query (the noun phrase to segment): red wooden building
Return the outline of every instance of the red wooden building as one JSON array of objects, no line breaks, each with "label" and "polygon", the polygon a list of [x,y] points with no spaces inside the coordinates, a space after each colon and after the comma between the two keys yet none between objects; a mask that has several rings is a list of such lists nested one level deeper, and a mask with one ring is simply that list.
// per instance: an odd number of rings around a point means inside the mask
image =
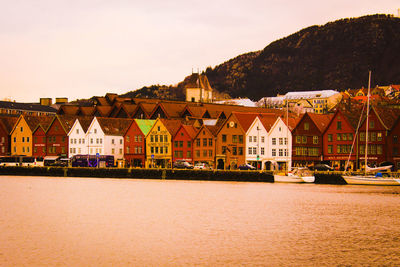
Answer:
[{"label": "red wooden building", "polygon": [[149,131],[154,124],[155,120],[139,119],[134,119],[126,132],[124,136],[124,156],[126,163],[126,167],[144,167],[146,158],[145,142],[146,136]]},{"label": "red wooden building", "polygon": [[333,116],[334,115],[309,113],[305,113],[295,127],[292,132],[292,167],[307,166],[312,166],[323,160],[323,134]]},{"label": "red wooden building", "polygon": [[14,126],[18,119],[18,117],[10,117],[6,116],[4,117],[0,117],[0,156],[4,156],[12,154],[11,153],[11,145],[10,134],[13,129]]},{"label": "red wooden building", "polygon": [[[399,113],[398,109],[385,108],[381,107],[372,107],[369,112],[368,143],[368,156],[367,161],[370,166],[379,166],[382,162],[388,161],[387,144],[388,139],[387,137],[390,131],[393,127],[395,123]],[[358,141],[359,143],[359,159],[362,167],[364,165],[365,159],[366,126],[366,118],[362,123],[360,128]]]},{"label": "red wooden building", "polygon": [[68,144],[69,146],[68,138],[68,134],[74,123],[77,116],[71,116],[65,115],[63,116],[57,115],[51,123],[49,127],[46,132],[46,143],[47,151],[46,156],[60,156],[67,157],[68,153]]},{"label": "red wooden building", "polygon": [[400,170],[400,115],[395,122],[387,137],[387,145],[386,149],[387,153],[387,161],[388,161],[394,164],[394,167],[396,171]]},{"label": "red wooden building", "polygon": [[358,168],[358,143],[356,142],[355,135],[361,112],[362,106],[354,104],[352,105],[343,105],[338,108],[323,134],[323,156],[324,161],[329,161],[330,166],[331,166],[338,170],[344,170],[347,160],[350,159],[348,167],[354,170]]},{"label": "red wooden building", "polygon": [[184,125],[182,124],[179,128],[175,135],[173,136],[172,141],[173,163],[177,160],[184,160],[193,163],[193,142],[198,130],[194,127],[191,125]]}]

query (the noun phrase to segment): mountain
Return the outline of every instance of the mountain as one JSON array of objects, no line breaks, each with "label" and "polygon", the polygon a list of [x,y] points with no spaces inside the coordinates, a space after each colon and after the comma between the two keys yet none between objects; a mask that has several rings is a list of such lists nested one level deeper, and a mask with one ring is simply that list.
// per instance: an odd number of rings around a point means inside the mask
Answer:
[{"label": "mountain", "polygon": [[337,90],[366,87],[368,82],[368,71],[372,70],[372,81],[371,86],[379,85],[400,84],[400,18],[387,15],[372,15],[358,18],[344,19],[328,23],[322,26],[312,26],[270,44],[261,51],[253,52],[241,55],[213,68],[207,68],[206,73],[212,87],[220,92],[224,92],[234,97],[247,97],[257,100],[265,96],[274,96],[279,93],[283,94],[289,91],[320,90],[330,89]]}]

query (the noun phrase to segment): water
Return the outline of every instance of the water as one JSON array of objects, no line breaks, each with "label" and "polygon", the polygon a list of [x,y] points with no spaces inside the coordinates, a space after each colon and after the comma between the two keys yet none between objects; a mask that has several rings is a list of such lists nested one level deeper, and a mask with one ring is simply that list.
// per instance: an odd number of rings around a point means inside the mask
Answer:
[{"label": "water", "polygon": [[342,186],[303,184],[290,184],[207,182],[144,180],[62,178],[29,177],[1,177],[0,178],[0,266],[190,266],[243,265],[293,266],[350,265],[400,265],[400,187]]}]

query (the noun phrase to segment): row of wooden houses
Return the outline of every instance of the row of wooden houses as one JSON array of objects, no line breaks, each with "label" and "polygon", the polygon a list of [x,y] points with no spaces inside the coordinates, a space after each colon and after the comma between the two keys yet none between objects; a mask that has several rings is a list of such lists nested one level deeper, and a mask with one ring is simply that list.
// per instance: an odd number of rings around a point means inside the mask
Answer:
[{"label": "row of wooden houses", "polygon": [[[206,162],[215,168],[225,169],[229,168],[234,169],[247,162],[261,169],[270,169],[312,165],[322,161],[343,170],[348,160],[351,169],[359,169],[364,161],[366,120],[360,114],[364,106],[356,103],[339,105],[334,114],[322,114],[306,113],[298,116],[277,110],[250,108],[222,109],[220,105],[207,104],[181,107],[175,103],[155,103],[149,118],[134,118],[130,116],[123,118],[114,118],[99,116],[77,116],[81,114],[66,114],[49,117],[26,116],[14,117],[1,117],[0,122],[0,155],[25,155],[37,157],[51,157],[58,156],[71,157],[75,155],[113,155],[117,166],[146,167],[171,167],[173,162],[180,159],[194,163],[199,162]],[[380,107],[371,107],[369,122],[368,162],[377,165],[386,162],[392,162],[400,170],[399,142],[400,126],[398,109],[392,109]],[[126,108],[121,103],[119,111]],[[213,110],[214,105],[221,108]],[[197,115],[194,110],[201,110]]]}]

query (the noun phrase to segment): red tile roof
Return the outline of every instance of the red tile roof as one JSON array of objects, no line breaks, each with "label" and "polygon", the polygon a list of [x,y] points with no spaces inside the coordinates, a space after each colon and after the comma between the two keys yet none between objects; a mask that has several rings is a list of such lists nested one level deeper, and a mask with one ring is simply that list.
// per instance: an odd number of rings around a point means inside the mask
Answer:
[{"label": "red tile roof", "polygon": [[112,135],[121,136],[125,135],[125,134],[132,122],[132,119],[112,118],[97,118],[99,124],[103,131],[106,135]]}]

